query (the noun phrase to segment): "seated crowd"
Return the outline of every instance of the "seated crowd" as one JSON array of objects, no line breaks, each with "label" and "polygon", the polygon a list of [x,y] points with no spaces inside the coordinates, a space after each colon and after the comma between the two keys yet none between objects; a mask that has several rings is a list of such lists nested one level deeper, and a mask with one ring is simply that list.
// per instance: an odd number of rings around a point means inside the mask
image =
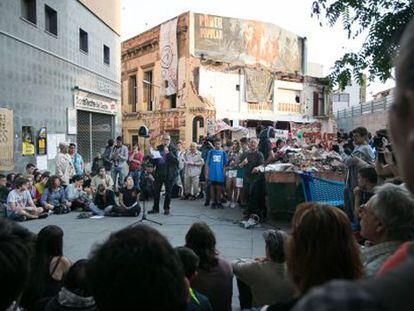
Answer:
[{"label": "seated crowd", "polygon": [[[64,214],[74,210],[86,212],[83,217],[95,215],[120,216],[138,216],[140,212],[139,197],[139,185],[134,184],[134,179],[130,175],[124,178],[124,187],[119,190],[118,197],[114,195],[112,178],[106,172],[105,168],[101,167],[93,178],[82,175],[74,175],[68,185],[63,185],[61,178],[56,175],[51,175],[48,171],[35,173],[31,172],[24,175],[11,175],[7,176],[0,174],[0,206],[4,215],[13,220],[22,221],[40,218],[46,218],[50,214]],[[140,178],[143,180],[142,185],[147,188],[147,180],[151,174],[148,164]],[[26,168],[33,168],[33,164],[28,164]],[[152,195],[149,188],[146,195]]]}]

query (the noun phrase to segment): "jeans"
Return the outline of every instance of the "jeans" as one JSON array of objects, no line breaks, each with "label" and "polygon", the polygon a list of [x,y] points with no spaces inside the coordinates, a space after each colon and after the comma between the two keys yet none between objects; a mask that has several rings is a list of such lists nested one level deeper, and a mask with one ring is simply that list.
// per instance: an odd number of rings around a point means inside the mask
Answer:
[{"label": "jeans", "polygon": [[175,179],[162,178],[160,178],[155,180],[155,188],[154,205],[153,209],[156,211],[159,211],[159,207],[160,195],[162,187],[163,183],[165,187],[165,189],[164,210],[169,210],[170,208],[171,196],[172,188],[174,184]]},{"label": "jeans", "polygon": [[105,215],[105,211],[98,208],[95,204],[91,203],[90,203],[88,207],[91,211],[93,214],[94,215],[103,216]]},{"label": "jeans", "polygon": [[122,166],[117,166],[119,167],[113,167],[112,170],[112,177],[114,184],[114,191],[117,192],[119,188],[121,188],[123,187],[124,179],[125,178],[123,168]]},{"label": "jeans", "polygon": [[128,175],[132,177],[134,181],[134,187],[139,190],[140,190],[139,179],[140,181],[141,172],[140,170],[136,170],[134,171],[130,171]]}]

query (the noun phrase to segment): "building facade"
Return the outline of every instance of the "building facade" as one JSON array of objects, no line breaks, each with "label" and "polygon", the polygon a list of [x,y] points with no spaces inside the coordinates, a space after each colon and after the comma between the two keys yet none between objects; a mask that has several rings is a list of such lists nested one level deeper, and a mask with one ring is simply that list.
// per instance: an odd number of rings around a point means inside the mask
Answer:
[{"label": "building facade", "polygon": [[306,40],[274,25],[260,22],[187,12],[161,24],[122,43],[122,94],[123,134],[127,142],[133,144],[139,141],[138,130],[141,125],[148,126],[152,140],[156,140],[163,132],[168,132],[174,140],[183,140],[186,144],[216,132],[218,121],[223,121],[234,127],[242,126],[252,129],[261,124],[270,124],[282,129],[289,129],[292,123],[323,123],[322,129],[328,131],[332,128],[330,120],[331,104],[327,86],[322,79],[306,76]]},{"label": "building facade", "polygon": [[338,111],[352,107],[360,106],[360,105],[365,103],[367,98],[367,93],[366,82],[362,86],[355,81],[351,81],[349,85],[344,88],[346,89],[342,90],[335,90],[332,94],[332,98],[333,112],[335,115]]},{"label": "building facade", "polygon": [[1,147],[8,150],[8,154],[0,158],[0,171],[22,171],[25,165],[30,162],[35,164],[42,169],[54,170],[54,160],[59,142],[63,141],[76,143],[85,162],[90,163],[96,152],[104,148],[107,139],[113,137],[121,132],[120,88],[120,0],[104,0],[100,1],[88,0],[1,0],[0,5],[0,73],[3,78],[0,83],[0,127],[4,127],[0,141]]}]

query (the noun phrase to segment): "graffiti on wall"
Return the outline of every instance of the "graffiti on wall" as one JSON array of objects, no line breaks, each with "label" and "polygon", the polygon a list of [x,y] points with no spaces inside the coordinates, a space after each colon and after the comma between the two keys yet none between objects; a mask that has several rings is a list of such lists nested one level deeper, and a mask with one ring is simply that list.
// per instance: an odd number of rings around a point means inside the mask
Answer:
[{"label": "graffiti on wall", "polygon": [[257,64],[263,65],[275,71],[290,72],[302,72],[301,67],[302,62],[303,40],[302,38],[275,25],[258,21],[246,20],[195,13],[193,16],[193,25],[194,41],[193,51],[195,56],[226,62],[235,62],[237,61],[252,65]]}]

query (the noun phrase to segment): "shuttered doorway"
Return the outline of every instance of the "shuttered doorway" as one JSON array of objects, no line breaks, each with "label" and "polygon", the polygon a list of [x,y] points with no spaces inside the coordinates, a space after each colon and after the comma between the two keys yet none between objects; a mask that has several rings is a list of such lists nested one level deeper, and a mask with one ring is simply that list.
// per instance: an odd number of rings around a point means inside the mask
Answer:
[{"label": "shuttered doorway", "polygon": [[82,156],[85,163],[91,163],[97,152],[101,152],[102,153],[106,146],[108,139],[113,138],[114,118],[112,115],[102,114],[78,110],[77,113],[77,143],[78,151]]}]

